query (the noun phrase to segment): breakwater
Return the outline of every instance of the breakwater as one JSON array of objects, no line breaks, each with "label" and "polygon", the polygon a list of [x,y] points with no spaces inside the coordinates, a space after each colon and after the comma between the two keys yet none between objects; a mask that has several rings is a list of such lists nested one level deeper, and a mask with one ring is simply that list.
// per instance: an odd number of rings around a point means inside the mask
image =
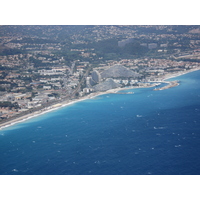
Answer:
[{"label": "breakwater", "polygon": [[168,85],[158,88],[153,89],[156,91],[157,90],[163,90],[167,89],[178,86],[179,84],[177,80],[176,81],[172,81],[168,82],[165,81],[164,83],[167,83]]}]

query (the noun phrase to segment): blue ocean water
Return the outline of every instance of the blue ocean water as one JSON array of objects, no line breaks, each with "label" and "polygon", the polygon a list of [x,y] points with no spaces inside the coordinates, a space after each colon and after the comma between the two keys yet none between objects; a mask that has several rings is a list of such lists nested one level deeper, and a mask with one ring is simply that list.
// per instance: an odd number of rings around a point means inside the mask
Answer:
[{"label": "blue ocean water", "polygon": [[180,85],[176,87],[165,90],[155,91],[151,88],[136,89],[128,90],[134,92],[134,94],[107,94],[99,96],[94,99],[90,99],[56,110],[5,129],[0,131],[0,175],[98,175],[196,175],[200,175],[200,78],[200,71],[197,71],[173,78],[180,81]]}]

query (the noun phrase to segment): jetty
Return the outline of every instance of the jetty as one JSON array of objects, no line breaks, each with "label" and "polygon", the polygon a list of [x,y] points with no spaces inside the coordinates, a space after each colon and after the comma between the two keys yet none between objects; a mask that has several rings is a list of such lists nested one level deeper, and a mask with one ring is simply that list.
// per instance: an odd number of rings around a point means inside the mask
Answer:
[{"label": "jetty", "polygon": [[168,85],[158,88],[153,89],[156,91],[159,90],[163,90],[171,88],[179,85],[178,81],[176,80],[174,81],[166,82],[166,81],[163,83],[168,83]]}]

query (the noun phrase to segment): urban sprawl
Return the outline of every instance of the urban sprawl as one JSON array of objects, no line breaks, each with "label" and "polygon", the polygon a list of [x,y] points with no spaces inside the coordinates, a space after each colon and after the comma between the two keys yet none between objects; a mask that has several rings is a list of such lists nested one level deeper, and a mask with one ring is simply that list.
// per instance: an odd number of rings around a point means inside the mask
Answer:
[{"label": "urban sprawl", "polygon": [[156,82],[158,83],[170,75],[181,73],[200,68],[200,26],[0,26],[0,123],[2,123],[39,110],[45,110],[46,108],[54,106],[64,101],[69,101],[87,96],[99,92],[103,92],[111,89],[129,87],[147,87]]}]

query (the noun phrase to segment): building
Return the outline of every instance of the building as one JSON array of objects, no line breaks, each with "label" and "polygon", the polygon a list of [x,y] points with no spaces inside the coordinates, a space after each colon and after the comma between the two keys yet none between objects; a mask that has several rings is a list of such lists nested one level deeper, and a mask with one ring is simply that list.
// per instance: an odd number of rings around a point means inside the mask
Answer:
[{"label": "building", "polygon": [[148,46],[149,49],[153,49],[157,48],[157,43],[149,43]]},{"label": "building", "polygon": [[101,81],[101,77],[100,73],[96,70],[94,70],[91,75],[93,80],[97,83],[99,83]]},{"label": "building", "polygon": [[91,77],[87,77],[86,79],[86,83],[87,87],[91,88],[91,87],[95,85],[96,83]]},{"label": "building", "polygon": [[134,42],[134,38],[128,38],[121,41],[118,41],[118,45],[119,47],[123,47],[127,44],[129,43],[133,43]]}]

